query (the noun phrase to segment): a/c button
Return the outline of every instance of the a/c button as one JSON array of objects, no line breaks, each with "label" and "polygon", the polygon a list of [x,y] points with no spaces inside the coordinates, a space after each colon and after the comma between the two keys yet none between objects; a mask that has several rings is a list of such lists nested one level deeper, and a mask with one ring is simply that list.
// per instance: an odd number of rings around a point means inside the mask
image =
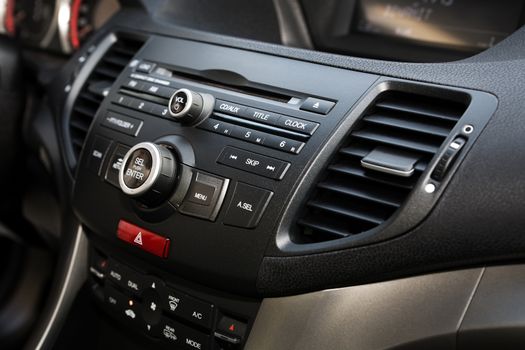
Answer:
[{"label": "a/c button", "polygon": [[253,186],[244,183],[238,182],[235,187],[234,194],[224,220],[224,224],[234,226],[246,228],[253,228],[257,226],[273,194],[273,192]]}]

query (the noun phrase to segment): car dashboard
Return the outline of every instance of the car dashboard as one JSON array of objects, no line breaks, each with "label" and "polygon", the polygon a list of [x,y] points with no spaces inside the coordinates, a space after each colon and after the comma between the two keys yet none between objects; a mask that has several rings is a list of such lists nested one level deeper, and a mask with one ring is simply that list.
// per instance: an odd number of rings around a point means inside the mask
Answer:
[{"label": "car dashboard", "polygon": [[[0,2],[4,36],[17,43],[33,75],[32,101],[24,131],[25,143],[46,167],[58,204],[60,227],[53,238],[58,257],[51,291],[26,343],[28,349],[108,349],[113,347],[179,349],[379,349],[516,347],[524,343],[523,282],[523,164],[522,75],[525,60],[524,3],[520,1],[399,0],[347,1],[118,1],[8,1]],[[33,225],[44,224],[33,216]]]}]

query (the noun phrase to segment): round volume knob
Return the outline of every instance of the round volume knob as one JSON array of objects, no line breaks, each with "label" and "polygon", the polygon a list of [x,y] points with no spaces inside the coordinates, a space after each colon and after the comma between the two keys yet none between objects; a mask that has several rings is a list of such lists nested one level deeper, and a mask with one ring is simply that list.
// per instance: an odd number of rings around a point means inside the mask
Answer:
[{"label": "round volume knob", "polygon": [[136,145],[129,150],[124,157],[119,173],[119,183],[122,190],[125,194],[136,198],[148,206],[152,206],[160,204],[163,200],[167,198],[172,191],[175,182],[177,171],[177,164],[172,153],[164,146],[148,142],[144,142]]},{"label": "round volume knob", "polygon": [[203,121],[212,113],[214,104],[214,96],[207,94],[202,94],[183,88],[174,92],[169,101],[168,110],[172,118],[183,123],[193,125],[197,124]]}]

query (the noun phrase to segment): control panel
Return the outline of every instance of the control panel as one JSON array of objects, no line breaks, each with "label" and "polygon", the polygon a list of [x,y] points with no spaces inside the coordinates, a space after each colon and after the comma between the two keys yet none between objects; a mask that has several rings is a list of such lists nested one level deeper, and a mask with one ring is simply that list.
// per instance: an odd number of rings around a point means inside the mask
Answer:
[{"label": "control panel", "polygon": [[[77,169],[74,192],[74,208],[89,236],[106,244],[107,255],[124,252],[151,266],[190,282],[239,295],[257,295],[257,278],[259,266],[270,240],[275,238],[276,224],[285,211],[288,201],[310,165],[354,105],[377,80],[377,76],[300,62],[287,65],[287,59],[229,48],[152,35],[120,73],[100,105],[87,137]],[[133,292],[113,280],[108,293]],[[169,324],[180,321],[179,315],[170,315],[169,310],[163,310]],[[165,294],[159,290],[147,292],[151,296]],[[133,301],[145,303],[142,298]]]},{"label": "control panel", "polygon": [[[170,349],[197,349],[201,350],[220,349],[241,349],[245,343],[260,303],[254,300],[229,301],[225,304],[224,299],[200,293],[196,295],[190,290],[163,278],[156,274],[140,271],[119,258],[109,257],[96,249],[92,249],[90,263],[91,278],[94,294],[100,305],[109,315],[121,322],[125,327],[146,336],[162,347]],[[121,222],[121,231],[129,233],[143,232],[141,240],[145,242],[152,238],[150,233],[129,223]],[[160,242],[158,247],[164,246]]]}]

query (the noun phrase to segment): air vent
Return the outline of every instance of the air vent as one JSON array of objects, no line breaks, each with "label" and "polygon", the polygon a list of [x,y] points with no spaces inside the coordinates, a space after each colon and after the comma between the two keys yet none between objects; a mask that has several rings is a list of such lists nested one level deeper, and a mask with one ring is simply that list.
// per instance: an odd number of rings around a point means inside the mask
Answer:
[{"label": "air vent", "polygon": [[[297,243],[313,243],[337,239],[359,234],[379,226],[400,208],[415,185],[418,179],[466,109],[466,104],[452,101],[399,92],[388,92],[379,97],[360,120],[356,128],[349,136],[325,171],[323,176],[308,200],[302,216],[298,221],[298,233],[292,238]],[[401,173],[374,170],[364,166],[362,160],[372,154],[391,155],[390,159],[401,159],[406,163],[413,164],[411,171]]]},{"label": "air vent", "polygon": [[122,71],[142,45],[144,41],[122,37],[120,37],[109,49],[95,67],[83,86],[74,103],[70,116],[69,131],[71,145],[76,164],[82,150],[88,131],[98,109],[112,85]]}]

